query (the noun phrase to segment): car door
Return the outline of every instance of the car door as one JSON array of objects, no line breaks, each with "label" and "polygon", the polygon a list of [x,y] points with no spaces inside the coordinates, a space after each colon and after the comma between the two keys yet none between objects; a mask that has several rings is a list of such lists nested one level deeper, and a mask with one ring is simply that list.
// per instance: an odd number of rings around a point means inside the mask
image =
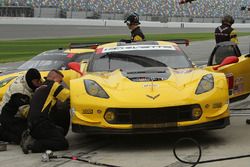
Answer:
[{"label": "car door", "polygon": [[[245,98],[249,95],[250,91],[250,56],[248,55],[241,55],[240,51],[238,47],[235,43],[229,42],[223,42],[221,43],[216,45],[209,59],[206,69],[215,72],[220,72],[225,73],[226,76],[228,80],[229,92],[230,97],[230,101],[237,101]],[[221,64],[225,58],[229,57],[230,56],[238,57],[238,62],[224,65]],[[215,68],[219,66],[222,66],[217,69]]]}]

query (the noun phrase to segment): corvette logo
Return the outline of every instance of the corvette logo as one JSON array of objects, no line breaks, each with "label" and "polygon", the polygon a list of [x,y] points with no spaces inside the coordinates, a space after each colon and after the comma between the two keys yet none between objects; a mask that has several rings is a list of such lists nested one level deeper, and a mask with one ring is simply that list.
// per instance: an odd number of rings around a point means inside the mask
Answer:
[{"label": "corvette logo", "polygon": [[147,97],[153,99],[154,100],[160,96],[160,94],[159,94],[155,96],[146,95]]}]

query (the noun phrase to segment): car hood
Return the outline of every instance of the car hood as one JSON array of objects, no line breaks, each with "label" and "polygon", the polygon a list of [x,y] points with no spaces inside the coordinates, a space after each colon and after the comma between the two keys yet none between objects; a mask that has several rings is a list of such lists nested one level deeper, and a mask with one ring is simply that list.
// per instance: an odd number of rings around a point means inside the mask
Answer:
[{"label": "car hood", "polygon": [[[175,70],[168,68],[165,74],[165,79],[159,80],[153,81],[155,80],[147,81],[135,81],[131,80],[126,73],[119,70],[113,72],[93,73],[88,74],[82,78],[96,81],[107,93],[111,98],[115,99],[120,102],[127,102],[135,100],[139,98],[143,98],[149,100],[153,100],[157,99],[159,101],[166,102],[166,98],[169,99],[169,102],[178,100],[180,102],[184,104],[191,99],[194,99],[196,89],[200,81],[203,76],[209,73],[207,71],[199,69],[185,69]],[[164,73],[157,75],[164,78]],[[141,78],[144,75],[140,74],[140,75]]]},{"label": "car hood", "polygon": [[138,71],[138,73],[129,71],[124,71],[116,70],[112,72],[103,72],[87,73],[87,75],[83,78],[86,79],[95,80],[98,84],[102,85],[102,86],[118,90],[123,88],[124,89],[131,88],[131,86],[135,85],[139,85],[156,83],[164,86],[168,86],[175,87],[178,89],[182,89],[191,84],[192,86],[195,82],[200,81],[201,77],[209,73],[208,71],[200,69],[180,69],[176,70],[168,68],[164,71],[156,71],[145,73],[140,72],[142,71]]}]

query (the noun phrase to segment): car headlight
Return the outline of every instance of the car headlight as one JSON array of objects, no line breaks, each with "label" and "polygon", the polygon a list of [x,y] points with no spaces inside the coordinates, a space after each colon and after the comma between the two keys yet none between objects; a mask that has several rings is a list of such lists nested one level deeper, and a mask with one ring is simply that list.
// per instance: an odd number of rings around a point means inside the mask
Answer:
[{"label": "car headlight", "polygon": [[84,80],[85,88],[87,93],[92,96],[103,98],[109,98],[108,94],[104,91],[104,90],[99,84],[92,80]]},{"label": "car headlight", "polygon": [[1,88],[8,84],[12,79],[16,78],[16,76],[11,76],[13,77],[6,78],[0,81],[0,88]]},{"label": "car headlight", "polygon": [[209,91],[213,89],[214,87],[214,78],[212,74],[208,74],[204,76],[203,76],[199,83],[199,84],[196,90],[195,94],[201,94]]}]

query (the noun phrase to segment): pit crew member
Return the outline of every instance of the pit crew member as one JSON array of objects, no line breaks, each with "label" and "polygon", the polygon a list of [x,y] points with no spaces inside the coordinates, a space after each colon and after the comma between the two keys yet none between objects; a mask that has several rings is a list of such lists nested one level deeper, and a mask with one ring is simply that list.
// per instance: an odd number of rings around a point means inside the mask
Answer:
[{"label": "pit crew member", "polygon": [[222,18],[222,25],[216,28],[215,31],[215,39],[216,43],[218,43],[228,41],[234,42],[234,43],[238,44],[237,34],[234,28],[230,27],[234,24],[234,20],[232,16],[228,15],[227,15]]},{"label": "pit crew member", "polygon": [[36,69],[32,68],[27,71],[25,75],[20,76],[16,78],[14,82],[10,85],[8,89],[4,95],[0,105],[0,140],[11,142],[18,144],[19,144],[21,139],[21,135],[23,132],[27,127],[27,116],[29,108],[30,101],[35,90],[38,87],[42,84],[40,72]]},{"label": "pit crew member", "polygon": [[60,71],[53,69],[48,73],[46,80],[41,87],[37,89],[32,100],[31,99],[30,110],[28,116],[28,124],[30,132],[29,135],[29,131],[25,131],[22,136],[21,146],[24,153],[28,155],[29,151],[34,153],[43,152],[47,150],[54,150],[52,151],[64,150],[68,148],[68,142],[65,138],[62,129],[55,125],[51,119],[50,120],[49,114],[53,109],[55,105],[57,100],[59,100],[63,102],[68,99],[69,95],[69,90],[64,88],[60,83],[62,82],[64,76]]},{"label": "pit crew member", "polygon": [[127,24],[127,26],[131,31],[131,39],[129,40],[122,40],[120,41],[127,42],[133,42],[144,41],[145,39],[145,37],[139,25],[140,25],[139,19],[139,15],[135,12],[131,14],[126,18],[127,19],[123,22]]}]

